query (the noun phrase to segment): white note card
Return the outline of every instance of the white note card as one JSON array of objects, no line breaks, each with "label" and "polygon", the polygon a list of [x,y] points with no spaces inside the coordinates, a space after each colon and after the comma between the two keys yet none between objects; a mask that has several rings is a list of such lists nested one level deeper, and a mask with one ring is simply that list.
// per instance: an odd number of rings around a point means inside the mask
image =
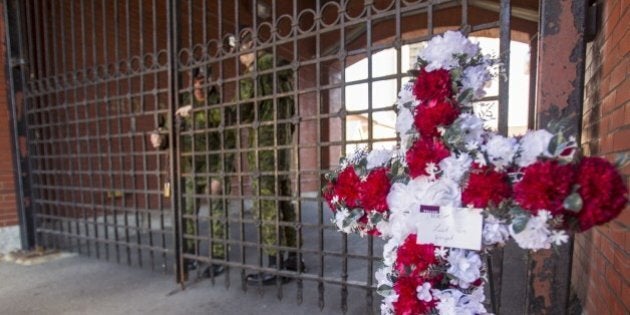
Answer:
[{"label": "white note card", "polygon": [[481,250],[482,232],[482,226],[483,222],[482,209],[449,207],[428,206],[420,205],[418,220],[416,224],[417,234],[417,242],[421,244],[432,244],[439,246],[475,250]]}]

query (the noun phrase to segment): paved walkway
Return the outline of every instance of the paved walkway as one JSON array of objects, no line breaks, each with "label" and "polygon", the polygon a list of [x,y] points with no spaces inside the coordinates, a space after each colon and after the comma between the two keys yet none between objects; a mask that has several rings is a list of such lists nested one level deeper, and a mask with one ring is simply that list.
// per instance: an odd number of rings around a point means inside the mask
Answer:
[{"label": "paved walkway", "polygon": [[[327,305],[321,313],[318,309],[316,292],[309,292],[305,289],[302,306],[297,305],[295,293],[285,289],[283,301],[278,301],[275,288],[266,289],[262,296],[256,288],[243,292],[238,283],[227,290],[219,278],[216,285],[212,286],[209,280],[201,281],[181,292],[175,283],[172,276],[77,256],[55,260],[32,266],[24,266],[6,262],[0,262],[0,314],[6,315],[19,314],[151,314],[263,314],[286,315],[301,314],[340,314],[338,288],[334,289],[336,297],[333,301],[328,300],[333,292],[327,292]],[[358,306],[349,308],[348,314],[365,314],[365,308]],[[351,294],[350,299],[362,297]]]}]

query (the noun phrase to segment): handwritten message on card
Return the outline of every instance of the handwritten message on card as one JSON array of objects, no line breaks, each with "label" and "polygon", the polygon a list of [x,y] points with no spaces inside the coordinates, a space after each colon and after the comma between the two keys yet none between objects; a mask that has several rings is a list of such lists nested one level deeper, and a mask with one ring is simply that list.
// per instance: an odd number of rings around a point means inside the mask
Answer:
[{"label": "handwritten message on card", "polygon": [[425,244],[431,243],[437,246],[441,246],[474,250],[480,250],[481,246],[483,218],[481,213],[481,209],[448,207],[428,206],[420,206],[417,225],[417,237],[418,243]]}]

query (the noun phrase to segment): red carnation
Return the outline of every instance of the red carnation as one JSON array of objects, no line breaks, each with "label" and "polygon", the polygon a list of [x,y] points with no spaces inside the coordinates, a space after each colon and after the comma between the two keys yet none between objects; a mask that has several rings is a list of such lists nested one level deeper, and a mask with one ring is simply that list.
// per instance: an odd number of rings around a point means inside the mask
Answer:
[{"label": "red carnation", "polygon": [[433,100],[421,105],[416,108],[414,116],[414,125],[423,138],[428,138],[439,137],[440,135],[437,128],[439,126],[447,126],[453,123],[460,113],[459,109],[446,100],[438,101]]},{"label": "red carnation", "polygon": [[399,273],[404,275],[409,271],[411,271],[411,275],[418,276],[423,272],[427,270],[430,265],[437,263],[437,260],[435,256],[435,246],[431,244],[417,244],[416,234],[410,234],[405,240],[402,245],[397,248],[397,258],[394,267]]},{"label": "red carnation", "polygon": [[358,207],[359,193],[358,188],[361,182],[360,179],[356,173],[353,166],[349,166],[342,171],[339,175],[335,184],[334,193],[342,201],[344,201],[346,206],[350,208]]},{"label": "red carnation", "polygon": [[589,157],[582,159],[578,169],[577,180],[579,187],[578,192],[583,201],[583,208],[576,214],[570,213],[577,216],[580,230],[585,231],[596,225],[603,224],[612,220],[623,210],[628,201],[627,195],[628,190],[624,183],[622,178],[613,165],[604,159],[596,157]]},{"label": "red carnation", "polygon": [[441,69],[428,72],[423,68],[416,79],[413,88],[413,93],[420,102],[423,103],[432,100],[443,101],[452,97],[452,85],[449,70]]},{"label": "red carnation", "polygon": [[563,203],[566,197],[571,193],[571,189],[575,178],[575,170],[569,165],[562,165],[553,160],[547,160],[538,162],[530,165],[523,169],[524,174],[522,180],[514,185],[514,199],[522,208],[530,211],[535,214],[540,210],[549,210],[553,215],[564,212]]},{"label": "red carnation", "polygon": [[436,301],[434,300],[427,302],[418,299],[416,290],[418,286],[423,285],[425,281],[423,278],[410,276],[403,276],[398,278],[394,284],[393,289],[397,293],[398,297],[397,301],[393,303],[394,311],[396,315],[410,315],[427,314],[436,306]]},{"label": "red carnation", "polygon": [[365,232],[369,235],[380,236],[381,234],[379,230],[374,227],[374,228],[367,230],[368,218],[368,217],[367,213],[357,220],[357,221]]},{"label": "red carnation", "polygon": [[391,185],[388,175],[388,169],[384,168],[378,168],[378,169],[371,171],[364,182],[363,181],[359,187],[359,194],[361,202],[361,206],[367,211],[371,211],[384,212],[388,210],[386,199],[390,189]]},{"label": "red carnation", "polygon": [[463,204],[468,205],[472,204],[474,207],[481,208],[485,208],[490,204],[497,205],[503,200],[510,197],[512,191],[509,183],[509,179],[505,173],[494,171],[490,166],[481,167],[475,164],[470,174],[466,187],[462,193],[462,200]]},{"label": "red carnation", "polygon": [[436,140],[422,138],[417,140],[407,152],[406,155],[406,159],[409,169],[409,175],[413,178],[423,175],[428,175],[426,168],[428,163],[435,163],[436,165],[442,160],[450,155],[449,150],[440,142]]}]

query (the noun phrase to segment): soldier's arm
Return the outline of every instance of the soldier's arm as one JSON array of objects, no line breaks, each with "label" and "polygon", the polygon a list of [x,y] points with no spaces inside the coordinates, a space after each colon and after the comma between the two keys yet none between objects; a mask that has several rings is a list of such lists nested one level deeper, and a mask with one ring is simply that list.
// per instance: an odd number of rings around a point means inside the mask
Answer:
[{"label": "soldier's arm", "polygon": [[[160,149],[160,150],[168,148],[168,134],[169,118],[167,113],[159,113],[157,116],[157,124],[156,128],[150,134],[150,142],[154,149]],[[163,103],[159,103],[157,108],[163,109],[166,107]]]}]

